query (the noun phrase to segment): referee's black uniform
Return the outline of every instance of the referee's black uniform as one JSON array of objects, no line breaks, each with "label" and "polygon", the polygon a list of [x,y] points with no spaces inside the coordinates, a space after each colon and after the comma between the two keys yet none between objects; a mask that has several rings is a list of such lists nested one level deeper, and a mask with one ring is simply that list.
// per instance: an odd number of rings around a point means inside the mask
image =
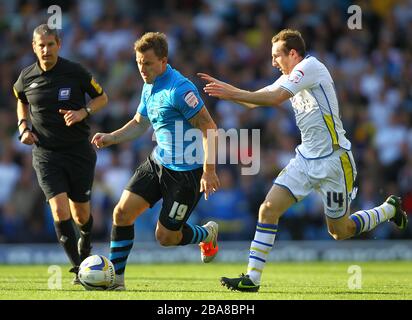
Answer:
[{"label": "referee's black uniform", "polygon": [[90,198],[96,160],[96,154],[89,141],[90,129],[86,119],[67,127],[63,115],[59,113],[59,109],[78,110],[85,107],[86,103],[85,93],[93,99],[103,94],[103,90],[90,74],[80,64],[58,57],[57,63],[51,70],[43,71],[37,62],[23,69],[13,88],[15,96],[25,104],[30,104],[30,116],[32,124],[32,132],[36,134],[39,141],[33,149],[33,164],[41,187],[46,196],[47,200],[63,192],[67,192],[69,198],[75,202],[88,202]]}]

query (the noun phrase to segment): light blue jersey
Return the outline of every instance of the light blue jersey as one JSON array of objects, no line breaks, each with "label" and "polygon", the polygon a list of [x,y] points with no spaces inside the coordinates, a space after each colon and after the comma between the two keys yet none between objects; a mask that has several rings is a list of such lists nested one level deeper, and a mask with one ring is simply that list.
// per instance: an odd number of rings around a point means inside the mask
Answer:
[{"label": "light blue jersey", "polygon": [[202,135],[199,129],[193,130],[193,126],[188,121],[200,111],[204,104],[197,89],[193,83],[168,64],[165,72],[156,78],[153,84],[144,84],[141,96],[141,101],[136,112],[149,119],[154,129],[157,145],[153,152],[154,158],[161,164],[167,168],[177,171],[184,171],[193,170],[203,166],[203,154]]}]

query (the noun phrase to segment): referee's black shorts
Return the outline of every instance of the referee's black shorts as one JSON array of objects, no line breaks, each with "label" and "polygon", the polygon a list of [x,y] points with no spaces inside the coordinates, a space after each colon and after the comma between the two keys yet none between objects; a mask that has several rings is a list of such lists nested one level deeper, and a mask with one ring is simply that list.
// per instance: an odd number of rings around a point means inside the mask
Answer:
[{"label": "referee's black shorts", "polygon": [[36,172],[39,184],[46,197],[47,201],[57,195],[66,192],[69,198],[74,202],[86,202],[90,200],[91,192],[93,183],[96,160],[96,152],[88,141],[72,147],[60,150],[52,150],[41,147],[34,147],[33,152],[33,166]]},{"label": "referee's black shorts", "polygon": [[175,231],[179,230],[187,220],[200,199],[202,194],[200,191],[200,182],[203,172],[203,167],[188,171],[177,171],[171,170],[159,164],[153,158],[151,154],[144,162],[139,165],[134,174],[129,181],[125,189],[142,197],[153,207],[160,199],[163,199],[162,209],[160,213],[159,220],[163,226],[170,230]]}]

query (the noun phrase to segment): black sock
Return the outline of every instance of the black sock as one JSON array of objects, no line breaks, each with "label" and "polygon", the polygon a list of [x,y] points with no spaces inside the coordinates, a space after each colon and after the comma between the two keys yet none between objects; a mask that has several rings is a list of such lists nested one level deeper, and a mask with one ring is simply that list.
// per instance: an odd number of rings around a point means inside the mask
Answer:
[{"label": "black sock", "polygon": [[75,228],[72,219],[62,221],[55,221],[54,224],[57,237],[58,240],[63,247],[73,267],[80,266],[80,259],[77,247],[77,238]]},{"label": "black sock", "polygon": [[178,245],[196,244],[201,242],[206,239],[207,235],[208,237],[208,232],[203,226],[193,225],[189,223],[185,223],[183,226],[182,230],[182,234],[183,236],[180,243]]},{"label": "black sock", "polygon": [[93,224],[93,217],[90,213],[89,220],[83,225],[78,225],[78,226],[80,230],[80,236],[81,236],[83,240],[82,243],[82,247],[87,248],[91,247],[90,246],[91,240],[91,232]]},{"label": "black sock", "polygon": [[90,213],[89,220],[83,225],[79,225],[79,229],[84,233],[90,233],[93,225],[93,217]]},{"label": "black sock", "polygon": [[110,255],[110,259],[114,265],[116,275],[124,274],[128,256],[132,248],[134,239],[134,225],[128,226],[117,226],[113,225],[111,234]]},{"label": "black sock", "polygon": [[93,218],[91,214],[89,216],[89,220],[83,225],[78,225],[78,226],[80,230],[80,240],[78,244],[78,248],[80,256],[80,260],[82,261],[88,257],[90,255],[91,251],[91,232],[93,224]]}]

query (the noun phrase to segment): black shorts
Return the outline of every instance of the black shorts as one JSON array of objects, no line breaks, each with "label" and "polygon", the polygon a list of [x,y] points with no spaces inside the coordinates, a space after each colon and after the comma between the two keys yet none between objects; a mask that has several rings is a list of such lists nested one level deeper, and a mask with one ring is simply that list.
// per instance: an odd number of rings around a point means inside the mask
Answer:
[{"label": "black shorts", "polygon": [[200,182],[203,172],[203,168],[200,168],[188,171],[177,171],[171,170],[157,163],[150,155],[136,170],[134,174],[129,181],[125,189],[142,197],[153,207],[160,199],[163,199],[163,203],[159,218],[159,220],[164,227],[170,230],[175,231],[179,230],[187,220],[203,194],[200,191]]},{"label": "black shorts", "polygon": [[94,176],[94,172],[96,161],[96,153],[90,143],[88,142],[76,146],[72,148],[68,148],[63,150],[51,150],[40,147],[34,147],[33,152],[33,166],[36,172],[39,184],[46,197],[47,201],[57,195],[66,192],[71,200],[75,202],[86,202],[90,200],[91,192]]}]

